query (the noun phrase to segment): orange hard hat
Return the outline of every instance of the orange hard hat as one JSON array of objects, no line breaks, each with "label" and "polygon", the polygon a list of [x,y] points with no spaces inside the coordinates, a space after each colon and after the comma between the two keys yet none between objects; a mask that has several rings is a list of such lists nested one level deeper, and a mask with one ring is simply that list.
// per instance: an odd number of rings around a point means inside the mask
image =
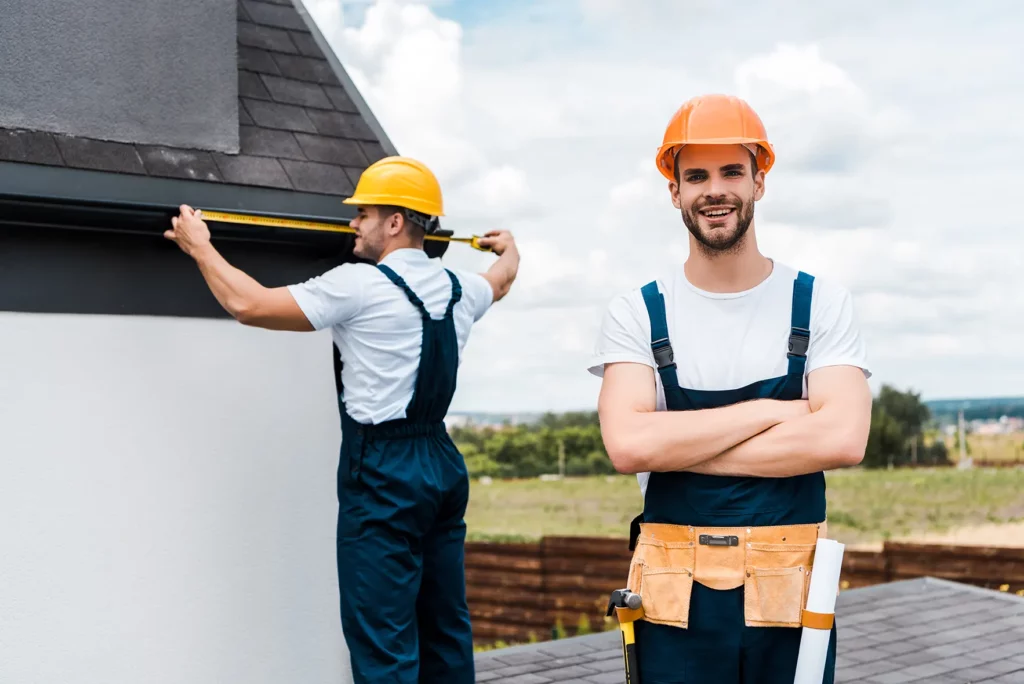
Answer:
[{"label": "orange hard hat", "polygon": [[680,147],[687,144],[742,144],[755,154],[759,169],[768,172],[775,161],[774,149],[767,139],[766,130],[760,118],[747,102],[735,96],[712,94],[694,97],[682,105],[674,114],[665,131],[663,142],[657,153],[656,164],[660,172],[671,181],[675,180],[675,159]]}]

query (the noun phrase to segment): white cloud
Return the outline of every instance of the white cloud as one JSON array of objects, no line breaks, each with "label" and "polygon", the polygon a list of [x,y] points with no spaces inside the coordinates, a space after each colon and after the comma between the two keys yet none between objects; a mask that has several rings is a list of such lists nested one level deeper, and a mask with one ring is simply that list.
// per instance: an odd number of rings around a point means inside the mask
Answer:
[{"label": "white cloud", "polygon": [[754,56],[740,64],[735,71],[736,85],[741,96],[748,98],[785,95],[793,91],[811,95],[826,92],[832,94],[840,93],[852,101],[864,101],[864,94],[840,67],[822,58],[819,45],[800,46],[782,43],[770,54]]},{"label": "white cloud", "polygon": [[[1014,58],[1013,3],[985,16],[955,5],[938,14],[895,5],[880,16],[876,8],[805,2],[788,4],[602,0],[556,3],[529,1],[492,4],[493,21],[475,5],[472,24],[459,22],[462,4],[385,0],[357,3],[315,0],[313,14],[398,148],[431,164],[443,182],[447,208],[446,227],[464,235],[506,226],[516,234],[524,261],[514,291],[476,326],[460,377],[457,408],[545,410],[592,407],[598,387],[584,369],[607,300],[687,258],[687,233],[652,162],[665,125],[682,101],[701,92],[732,92],[748,98],[765,122],[779,158],[757,209],[757,236],[763,252],[852,289],[877,381],[917,387],[929,395],[1020,391],[1024,370],[1011,370],[1024,343],[1024,305],[1012,294],[1020,291],[1020,256],[1024,248],[1013,201],[1024,178],[1015,150],[1024,137],[1010,115],[1024,104],[1021,92],[1005,85],[1024,82],[1024,67]],[[494,257],[454,246],[445,258],[455,266],[483,270]]]},{"label": "white cloud", "polygon": [[514,212],[528,200],[529,191],[526,173],[521,169],[506,165],[487,169],[478,179],[467,184],[469,195],[464,201],[466,206],[471,206],[475,203],[480,204],[491,213],[507,213]]}]

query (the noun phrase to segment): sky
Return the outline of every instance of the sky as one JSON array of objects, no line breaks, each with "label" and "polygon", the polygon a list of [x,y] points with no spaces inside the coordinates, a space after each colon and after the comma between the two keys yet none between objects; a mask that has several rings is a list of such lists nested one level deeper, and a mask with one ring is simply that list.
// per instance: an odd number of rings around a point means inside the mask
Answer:
[{"label": "sky", "polygon": [[[305,0],[310,12],[399,152],[421,159],[437,173],[446,199],[445,227],[463,236],[502,227],[513,232],[521,254],[521,270],[511,293],[475,325],[465,353],[452,411],[558,411],[595,409],[601,382],[586,371],[607,302],[687,259],[687,233],[653,161],[668,119],[685,100],[704,92],[726,92],[745,98],[761,116],[778,156],[755,212],[757,241],[763,254],[849,288],[867,349],[873,391],[885,383],[932,398],[1024,395],[1024,226],[1016,201],[1024,184],[1024,67],[1016,43],[1024,18],[1024,3],[1008,1],[827,3],[805,0],[777,3],[691,0]],[[495,256],[454,244],[443,260],[454,267],[485,270]]]}]

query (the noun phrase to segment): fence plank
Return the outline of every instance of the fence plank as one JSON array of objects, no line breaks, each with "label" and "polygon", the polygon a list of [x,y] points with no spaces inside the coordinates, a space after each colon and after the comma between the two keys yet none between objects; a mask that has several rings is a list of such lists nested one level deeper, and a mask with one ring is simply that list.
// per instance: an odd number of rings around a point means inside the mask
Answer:
[{"label": "fence plank", "polygon": [[506,554],[498,551],[466,553],[465,564],[467,568],[509,570],[542,572],[542,559],[538,557],[530,557],[518,554]]},{"label": "fence plank", "polygon": [[885,542],[885,551],[889,557],[906,556],[926,556],[940,558],[951,556],[961,558],[996,559],[1000,560],[1024,562],[1024,547],[938,544],[929,544],[906,542]]},{"label": "fence plank", "polygon": [[544,538],[541,543],[541,549],[545,556],[556,555],[575,556],[573,557],[588,556],[601,559],[608,559],[621,558],[628,562],[632,554],[628,548],[628,540],[621,538],[587,537],[561,537],[553,536]]},{"label": "fence plank", "polygon": [[624,583],[628,575],[629,567],[629,559],[617,560],[594,558],[583,556],[567,556],[544,557],[543,564],[545,574],[581,574],[603,580],[612,580]]},{"label": "fence plank", "polygon": [[468,567],[464,570],[467,584],[479,584],[484,586],[501,587],[509,589],[517,589],[538,590],[543,587],[544,577],[541,573],[527,572],[519,572],[499,570],[484,570]]},{"label": "fence plank", "polygon": [[533,610],[513,605],[503,604],[477,603],[470,607],[471,620],[477,619],[524,627],[541,628],[547,629],[553,626],[552,613],[548,609]]}]

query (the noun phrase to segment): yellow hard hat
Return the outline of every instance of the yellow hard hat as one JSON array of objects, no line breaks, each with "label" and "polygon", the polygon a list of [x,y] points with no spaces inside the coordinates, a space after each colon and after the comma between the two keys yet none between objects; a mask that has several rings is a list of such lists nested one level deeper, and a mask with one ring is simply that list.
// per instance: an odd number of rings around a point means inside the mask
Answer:
[{"label": "yellow hard hat", "polygon": [[342,202],[353,205],[392,205],[402,207],[434,217],[443,216],[443,202],[439,182],[432,172],[422,163],[409,157],[391,156],[380,160],[371,165],[361,174],[353,195]]}]

